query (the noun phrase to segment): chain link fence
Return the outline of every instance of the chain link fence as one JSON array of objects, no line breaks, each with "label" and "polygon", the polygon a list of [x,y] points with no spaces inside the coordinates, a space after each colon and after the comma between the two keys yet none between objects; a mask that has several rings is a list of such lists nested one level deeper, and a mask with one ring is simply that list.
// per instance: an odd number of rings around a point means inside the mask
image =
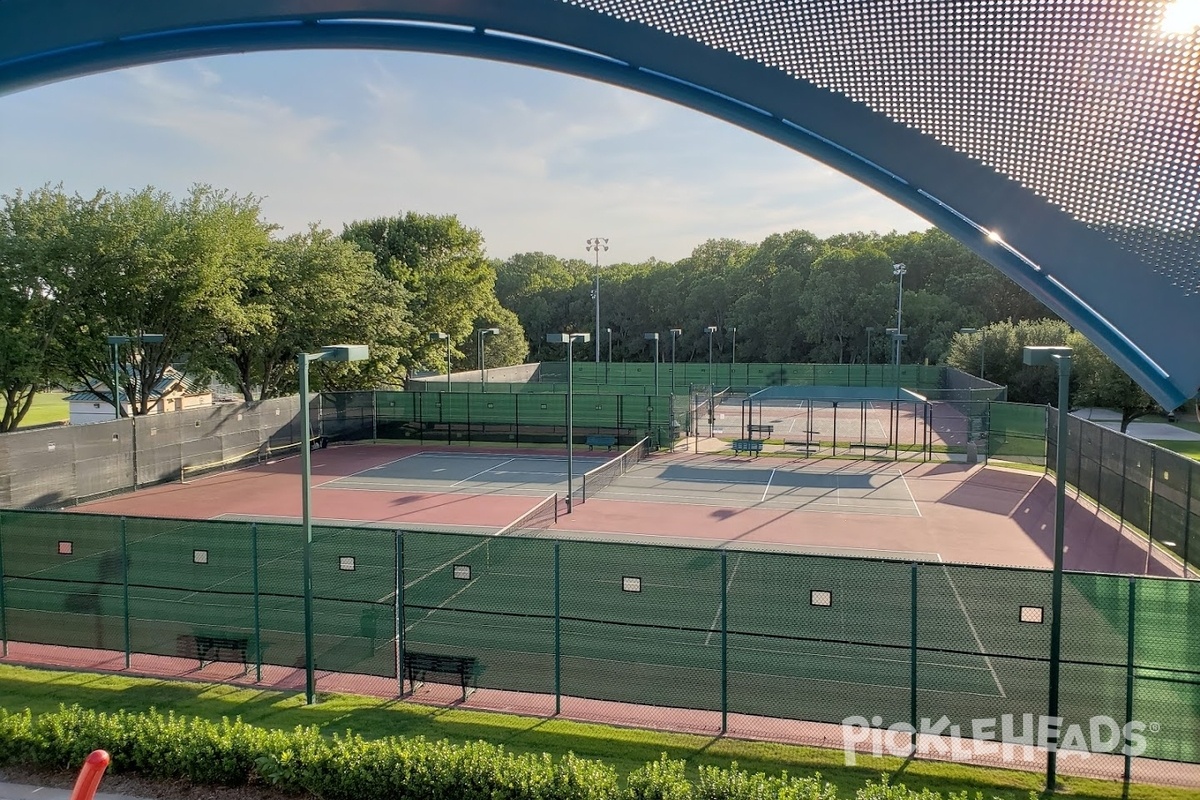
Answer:
[{"label": "chain link fence", "polygon": [[[11,643],[30,643],[112,651],[132,669],[166,657],[218,678],[231,665],[261,680],[266,672],[314,667],[325,684],[405,695],[425,684],[446,684],[451,696],[489,690],[526,693],[541,713],[557,712],[565,699],[611,701],[647,708],[703,710],[713,731],[725,730],[732,714],[836,724],[861,716],[877,729],[904,726],[936,735],[1034,743],[1047,708],[1050,649],[1051,572],[1039,570],[609,542],[316,526],[312,535],[313,650],[305,649],[301,525],[208,522],[6,510],[0,513],[0,631],[6,656]],[[1062,605],[1061,698],[1065,749],[1112,753],[1114,779],[1136,760],[1143,779],[1171,762],[1200,763],[1200,630],[1191,622],[1200,611],[1200,582],[1161,578],[1066,573]],[[1145,751],[1123,755],[1131,722],[1144,722]],[[1091,735],[1099,718],[1110,721],[1118,734]]]}]

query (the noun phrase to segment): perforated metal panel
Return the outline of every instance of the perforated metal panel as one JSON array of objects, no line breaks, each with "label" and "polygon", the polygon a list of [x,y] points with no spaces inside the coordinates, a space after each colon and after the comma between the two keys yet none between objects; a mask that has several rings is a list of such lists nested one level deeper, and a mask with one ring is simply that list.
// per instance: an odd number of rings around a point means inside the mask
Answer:
[{"label": "perforated metal panel", "polygon": [[1166,34],[1160,26],[1170,0],[858,0],[455,0],[228,0],[166,4],[151,0],[0,0],[0,93],[107,69],[172,59],[261,50],[327,47],[393,49],[464,55],[536,66],[625,86],[696,108],[816,157],[925,217],[971,248],[1084,333],[1168,408],[1177,406],[1200,388],[1200,352],[1188,334],[1200,314],[1200,33]]},{"label": "perforated metal panel", "polygon": [[625,21],[643,24],[729,52],[838,93],[920,131],[1011,178],[1142,257],[1186,294],[1200,293],[1200,235],[1200,52],[1196,36],[1164,34],[1160,29],[1165,3],[1002,0],[986,3],[889,0],[873,2],[757,0],[706,2],[658,0],[563,0]]}]

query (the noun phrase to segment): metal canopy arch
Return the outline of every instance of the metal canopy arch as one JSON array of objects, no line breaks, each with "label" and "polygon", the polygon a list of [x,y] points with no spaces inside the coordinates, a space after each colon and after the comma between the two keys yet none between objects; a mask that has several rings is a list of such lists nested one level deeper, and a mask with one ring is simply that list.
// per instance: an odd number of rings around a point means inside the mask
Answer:
[{"label": "metal canopy arch", "polygon": [[1193,324],[1200,313],[1200,33],[1167,35],[1158,28],[1169,0],[996,0],[985,5],[944,0],[556,0],[247,0],[163,3],[158,0],[0,0],[0,94],[135,64],[254,51],[311,48],[404,50],[466,56],[538,67],[622,86],[685,105],[766,136],[845,173],[936,224],[1030,292],[1098,345],[1167,408],[1177,407],[1200,388],[1200,345]]}]

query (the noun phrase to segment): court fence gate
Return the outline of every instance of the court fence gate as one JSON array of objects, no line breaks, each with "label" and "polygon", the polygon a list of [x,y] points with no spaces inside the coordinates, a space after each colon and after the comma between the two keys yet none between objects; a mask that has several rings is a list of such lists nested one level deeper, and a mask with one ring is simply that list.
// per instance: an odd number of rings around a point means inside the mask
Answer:
[{"label": "court fence gate", "polygon": [[[161,673],[167,663],[186,674],[270,684],[305,664],[318,671],[318,688],[406,695],[414,690],[407,666],[452,661],[463,668],[463,691],[526,692],[526,704],[549,716],[586,700],[637,704],[668,728],[680,708],[698,712],[714,733],[726,731],[742,715],[786,721],[841,724],[856,717],[875,729],[918,733],[917,745],[935,749],[944,736],[1035,746],[1046,715],[1050,656],[1051,572],[1043,570],[512,536],[487,536],[363,527],[315,527],[312,548],[313,647],[306,650],[302,565],[303,530],[300,525],[123,517],[40,511],[4,511],[0,513],[0,634],[5,658],[30,661],[33,645],[108,652],[128,670]],[[1169,782],[1175,764],[1200,764],[1200,627],[1200,581],[1067,572],[1062,609],[1061,708],[1064,751],[1109,754],[1088,764],[1115,779]]]}]

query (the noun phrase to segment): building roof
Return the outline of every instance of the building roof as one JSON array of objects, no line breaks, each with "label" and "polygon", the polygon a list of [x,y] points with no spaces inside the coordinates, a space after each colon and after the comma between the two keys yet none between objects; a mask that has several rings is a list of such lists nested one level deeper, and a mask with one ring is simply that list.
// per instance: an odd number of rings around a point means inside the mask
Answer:
[{"label": "building roof", "polygon": [[[181,393],[185,396],[197,396],[210,393],[210,389],[205,385],[198,383],[195,379],[172,367],[168,367],[162,377],[148,393],[152,401],[171,393]],[[65,402],[111,402],[111,398],[106,394],[102,395],[86,389],[80,389],[64,398]],[[123,388],[119,392],[120,403],[130,402]],[[139,379],[134,372],[132,377],[135,382]],[[127,381],[131,376],[125,367]]]}]

